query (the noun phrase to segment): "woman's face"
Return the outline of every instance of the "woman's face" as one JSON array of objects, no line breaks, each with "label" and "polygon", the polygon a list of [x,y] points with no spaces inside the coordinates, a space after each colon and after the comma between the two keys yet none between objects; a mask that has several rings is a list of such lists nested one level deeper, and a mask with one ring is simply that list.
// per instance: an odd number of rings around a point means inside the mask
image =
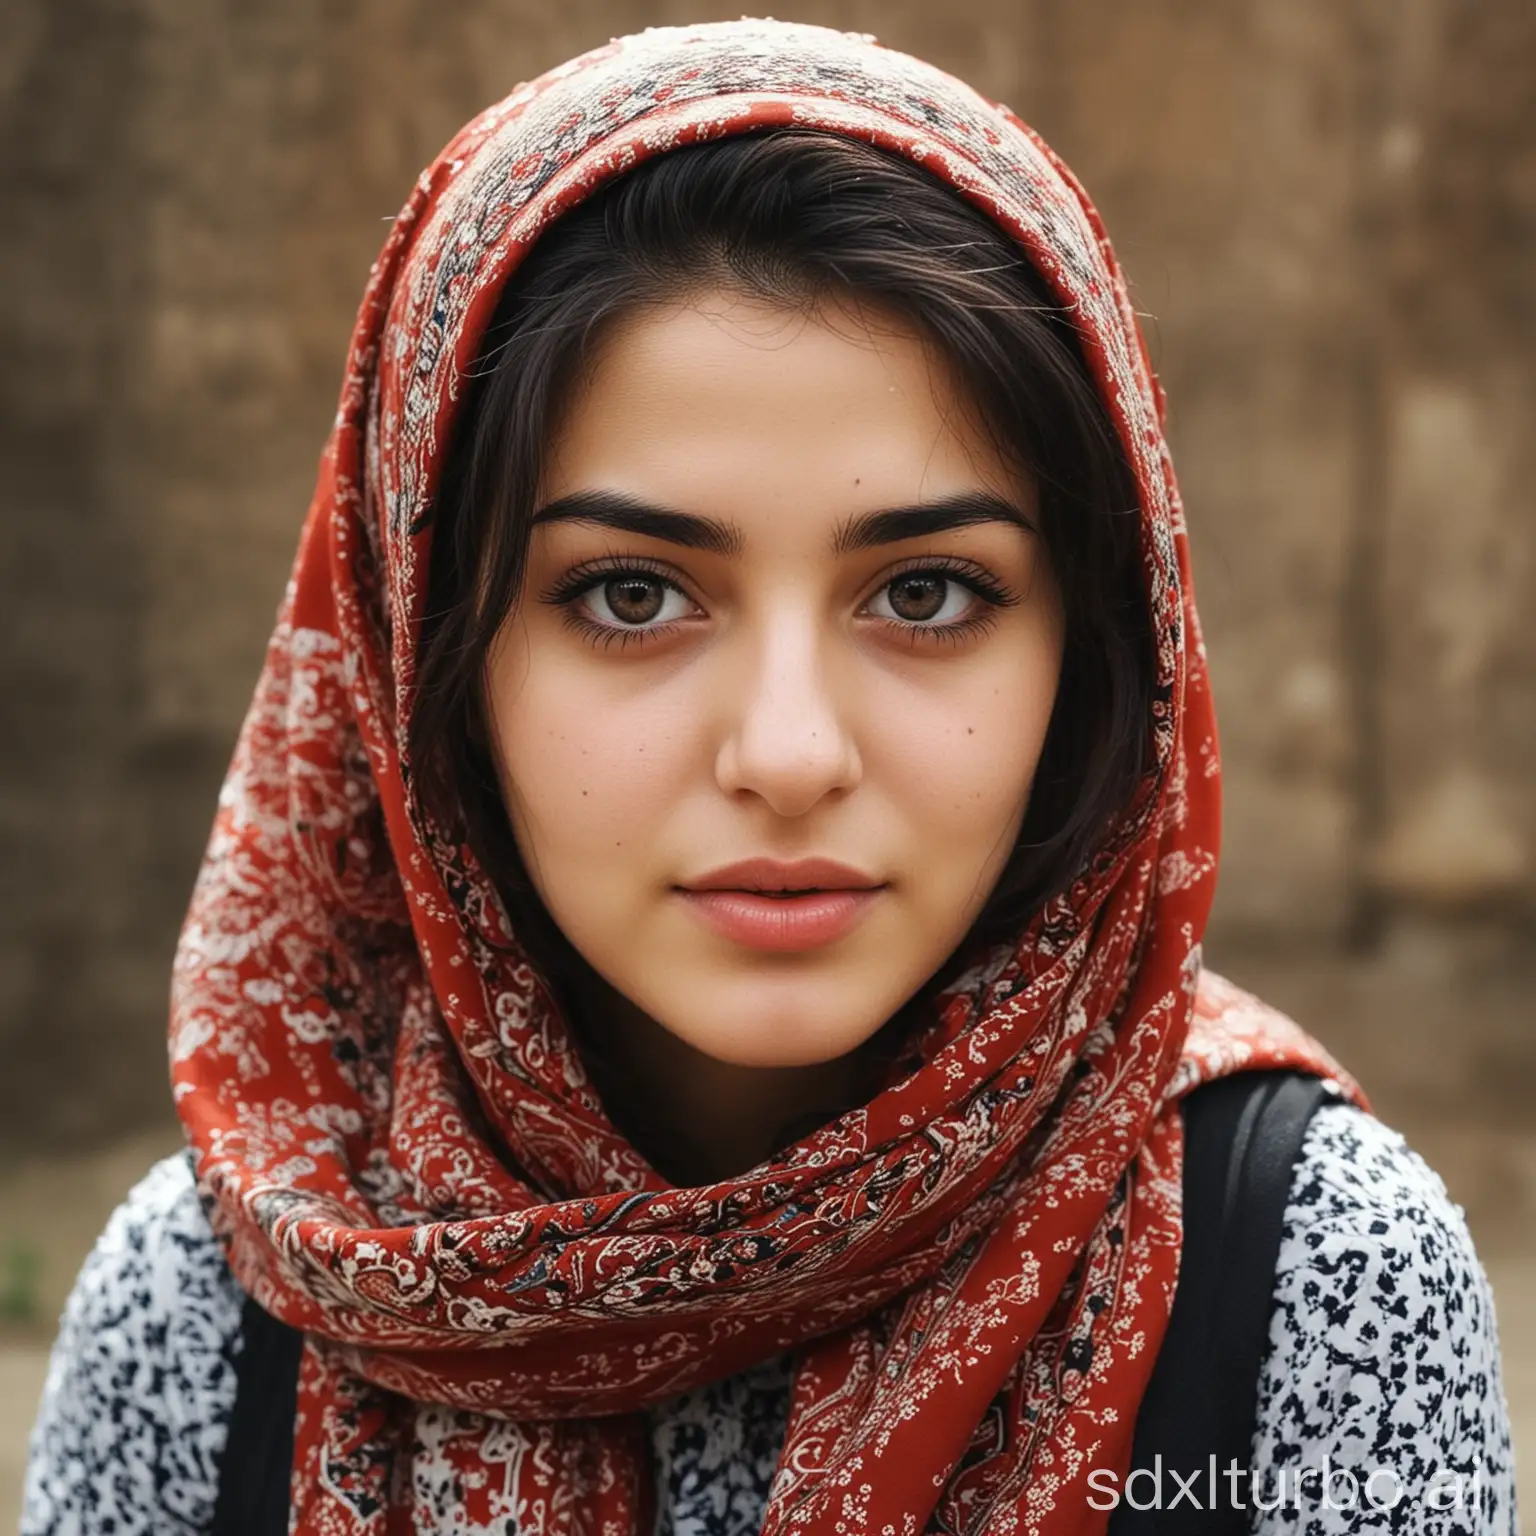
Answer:
[{"label": "woman's face", "polygon": [[986,901],[1014,845],[1051,713],[1062,655],[1063,611],[1036,522],[1034,487],[990,445],[961,386],[933,348],[898,320],[844,305],[802,315],[722,291],[629,316],[606,335],[551,442],[522,592],[491,651],[484,688],[504,799],[529,876],[567,938],[605,981],[689,1047],[734,1066],[792,1067],[832,1061],[861,1045],[946,961]]}]

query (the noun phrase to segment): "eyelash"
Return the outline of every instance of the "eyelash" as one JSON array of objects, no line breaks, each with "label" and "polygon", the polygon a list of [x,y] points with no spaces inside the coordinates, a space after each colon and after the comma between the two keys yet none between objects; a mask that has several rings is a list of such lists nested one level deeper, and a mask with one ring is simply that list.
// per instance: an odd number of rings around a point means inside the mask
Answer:
[{"label": "eyelash", "polygon": [[[541,595],[542,600],[565,610],[564,621],[579,634],[605,648],[617,643],[623,648],[672,632],[677,621],[647,626],[615,626],[586,616],[575,606],[578,600],[604,583],[625,576],[644,574],[687,597],[684,587],[659,563],[636,555],[619,560],[610,558],[588,561],[574,567]],[[938,625],[912,621],[881,619],[889,627],[910,633],[914,646],[927,639],[953,643],[990,628],[996,622],[997,610],[1014,604],[1019,599],[983,567],[954,557],[916,557],[892,572],[878,590],[882,592],[901,577],[916,574],[937,575],[957,582],[983,600],[984,607],[963,619]]]}]

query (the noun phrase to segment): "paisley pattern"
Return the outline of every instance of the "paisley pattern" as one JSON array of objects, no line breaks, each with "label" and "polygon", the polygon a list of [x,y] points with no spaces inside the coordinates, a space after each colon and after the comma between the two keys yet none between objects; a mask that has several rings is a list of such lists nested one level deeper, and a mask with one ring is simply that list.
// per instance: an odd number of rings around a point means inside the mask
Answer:
[{"label": "paisley pattern", "polygon": [[[1238,1065],[1298,1064],[1359,1090],[1294,1024],[1206,974],[1198,956],[1217,860],[1219,762],[1175,480],[1160,426],[1158,397],[1122,279],[1092,206],[1065,168],[1018,119],[937,70],[862,38],[799,25],[745,21],[649,32],[617,41],[527,84],[464,128],[420,179],[374,266],[291,583],[230,771],[177,955],[170,1040],[174,1093],[233,1273],[274,1314],[305,1330],[292,1496],[298,1536],[371,1536],[430,1520],[448,1485],[469,1530],[522,1511],[547,1533],[649,1530],[654,1503],[644,1409],[792,1348],[798,1366],[765,1532],[1091,1531],[1088,1472],[1127,1464],[1134,1414],[1167,1319],[1179,1245],[1179,1091]],[[1079,880],[1010,945],[973,957],[877,1097],[736,1180],[705,1188],[669,1187],[614,1128],[592,1088],[570,1035],[477,863],[414,803],[405,744],[437,479],[458,393],[502,285],[550,219],[641,159],[699,139],[787,124],[860,137],[927,167],[1011,232],[1076,319],[1091,369],[1137,476],[1157,672],[1147,779]]]},{"label": "paisley pattern", "polygon": [[[1287,1200],[1249,1480],[1252,1536],[1365,1536],[1369,1532],[1434,1530],[1438,1536],[1516,1536],[1512,1451],[1491,1295],[1462,1216],[1437,1177],[1397,1134],[1350,1104],[1329,1104],[1313,1115]],[[201,1536],[212,1528],[220,1465],[235,1397],[243,1299],[199,1207],[189,1162],[178,1154],[155,1166],[116,1211],[78,1277],[64,1312],[31,1442],[19,1536]],[[782,1445],[792,1380],[792,1360],[780,1356],[648,1409],[657,1494],[656,1536],[757,1536]],[[1346,1503],[1347,1485],[1320,1492],[1324,1465],[1346,1471],[1364,1491]],[[483,1536],[537,1536],[531,1525],[513,1522],[478,1528]],[[436,1531],[464,1531],[446,1497]],[[433,1489],[451,1494],[451,1470],[431,1476]]]}]

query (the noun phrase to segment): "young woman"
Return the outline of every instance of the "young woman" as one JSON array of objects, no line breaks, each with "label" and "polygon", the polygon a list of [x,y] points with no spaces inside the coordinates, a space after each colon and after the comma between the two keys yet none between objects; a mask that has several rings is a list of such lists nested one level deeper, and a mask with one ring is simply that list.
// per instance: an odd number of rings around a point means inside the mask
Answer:
[{"label": "young woman", "polygon": [[[230,1530],[229,1470],[265,1425],[235,1419],[238,1381],[262,1366],[251,1309],[302,1333],[290,1449],[264,1472],[302,1536],[414,1532],[1092,1532],[1111,1521],[1181,1274],[1185,1096],[1240,1069],[1297,1069],[1329,1084],[1289,1181],[1253,1402],[1251,1530],[1514,1532],[1509,1445],[1490,1298],[1458,1209],[1315,1041],[1199,964],[1216,863],[1219,763],[1179,508],[1153,381],[1115,260],[1082,189],[1023,124],[940,72],[855,36],[751,20],[625,38],[531,83],[469,125],[420,180],[372,273],[295,573],[229,776],[177,959],[170,1054],[189,1153],[156,1166],[113,1218],[69,1300],[32,1444],[24,1533]],[[1358,1487],[1297,1485],[1277,1512],[1274,1470],[1335,1467]]]}]

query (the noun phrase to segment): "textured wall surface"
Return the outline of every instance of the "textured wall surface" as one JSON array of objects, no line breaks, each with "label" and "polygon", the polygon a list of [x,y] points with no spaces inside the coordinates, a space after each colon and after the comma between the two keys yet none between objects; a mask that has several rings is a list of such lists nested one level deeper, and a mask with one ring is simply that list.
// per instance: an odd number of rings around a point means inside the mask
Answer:
[{"label": "textured wall surface", "polygon": [[[1536,515],[1536,115],[1536,10],[1521,0],[1015,0],[825,0],[773,6],[776,14],[864,30],[952,69],[1038,126],[1091,188],[1129,272],[1168,391],[1226,746],[1229,817],[1218,933],[1368,939],[1408,915],[1477,912],[1529,924],[1536,900]],[[0,603],[0,730],[0,1142],[105,1135],[164,1105],[161,1035],[170,952],[225,761],[259,663],[334,402],[347,332],[367,268],[414,175],[465,117],[550,64],[636,26],[740,14],[734,6],[610,0],[369,1],[9,0],[0,10],[0,518]]]}]

